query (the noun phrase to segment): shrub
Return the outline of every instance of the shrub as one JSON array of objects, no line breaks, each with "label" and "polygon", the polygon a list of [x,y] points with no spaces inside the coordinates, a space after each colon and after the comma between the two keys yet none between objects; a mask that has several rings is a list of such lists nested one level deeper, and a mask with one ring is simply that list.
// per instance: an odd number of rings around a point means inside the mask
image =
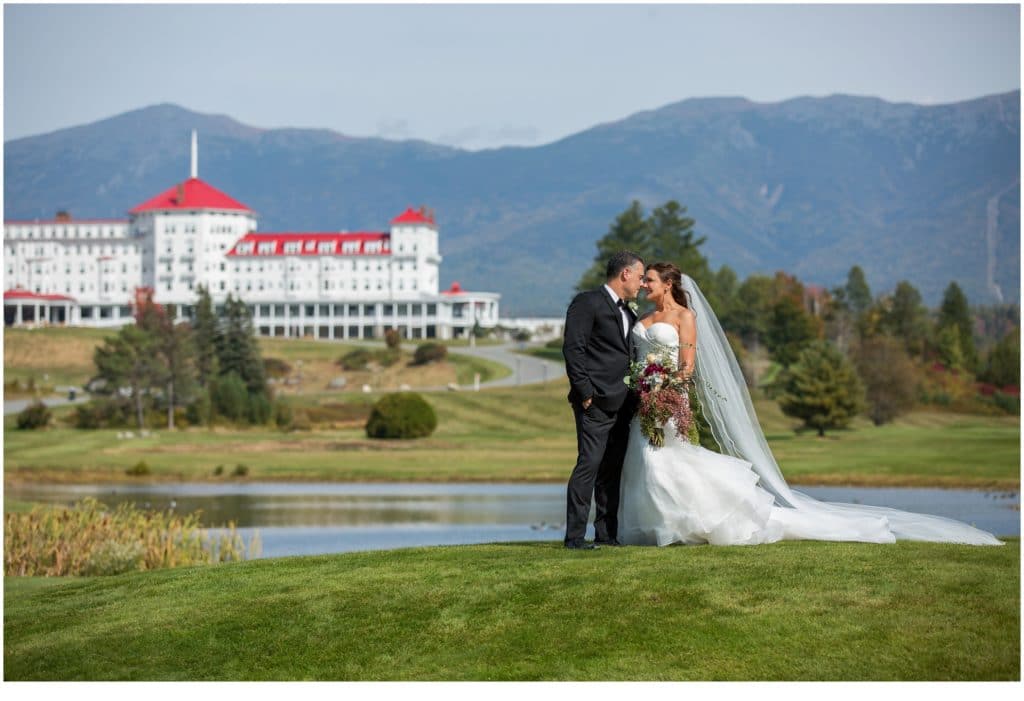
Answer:
[{"label": "shrub", "polygon": [[232,473],[232,476],[239,477],[243,477],[249,475],[249,467],[244,464],[237,464],[235,468]]},{"label": "shrub", "polygon": [[426,343],[419,346],[416,350],[414,356],[413,365],[424,365],[435,362],[440,362],[445,360],[447,356],[447,350],[446,346],[436,343]]},{"label": "shrub", "polygon": [[564,344],[564,339],[560,338],[556,338],[546,342],[544,347],[550,349],[554,349],[561,350]]},{"label": "shrub", "polygon": [[50,410],[41,401],[34,401],[17,415],[17,428],[23,430],[32,430],[46,427],[49,423],[52,417]]},{"label": "shrub", "polygon": [[374,405],[366,425],[366,434],[372,438],[387,438],[408,439],[429,436],[437,427],[437,418],[433,409],[419,394],[408,392],[385,395]]},{"label": "shrub", "polygon": [[304,410],[296,410],[293,415],[293,420],[289,425],[289,429],[295,431],[308,431],[312,430],[312,423],[306,411]]},{"label": "shrub", "polygon": [[371,360],[373,355],[369,349],[361,348],[357,348],[340,357],[337,362],[343,369],[352,371],[359,370],[365,370],[367,365]]},{"label": "shrub", "polygon": [[224,471],[224,466],[222,465],[217,465],[214,470],[213,473],[214,476],[219,476],[223,475]]},{"label": "shrub", "polygon": [[248,397],[248,419],[253,424],[260,425],[268,423],[272,416],[273,408],[269,399],[264,393],[260,392],[250,393]]},{"label": "shrub", "polygon": [[400,348],[401,340],[401,335],[397,329],[387,329],[384,336],[387,348],[396,351]]},{"label": "shrub", "polygon": [[209,389],[203,389],[196,397],[194,401],[187,405],[185,415],[189,424],[194,425],[208,425],[212,423],[212,404]]},{"label": "shrub", "polygon": [[263,360],[265,376],[268,377],[278,379],[285,377],[291,373],[292,367],[285,361],[281,359],[272,357],[265,357]]},{"label": "shrub", "polygon": [[1020,397],[1019,393],[1015,394],[1011,394],[998,391],[993,394],[991,399],[995,405],[1007,413],[1020,415]]},{"label": "shrub", "polygon": [[389,367],[397,362],[400,357],[400,351],[396,348],[377,349],[357,348],[342,356],[336,361],[343,369],[353,371],[366,370],[368,365],[372,362],[385,367]]},{"label": "shrub", "polygon": [[93,400],[76,407],[72,415],[72,423],[76,428],[85,429],[114,428],[134,425],[134,411],[128,401],[110,398]]},{"label": "shrub", "polygon": [[227,375],[216,379],[211,385],[211,398],[216,413],[232,421],[239,422],[246,418],[248,411],[248,393],[245,383],[236,373],[232,372]]},{"label": "shrub", "polygon": [[273,416],[275,425],[285,430],[291,426],[293,419],[293,412],[289,403],[279,398],[274,402],[273,409]]},{"label": "shrub", "polygon": [[145,461],[140,461],[126,470],[126,474],[132,476],[141,476],[150,475],[151,471],[148,465]]}]

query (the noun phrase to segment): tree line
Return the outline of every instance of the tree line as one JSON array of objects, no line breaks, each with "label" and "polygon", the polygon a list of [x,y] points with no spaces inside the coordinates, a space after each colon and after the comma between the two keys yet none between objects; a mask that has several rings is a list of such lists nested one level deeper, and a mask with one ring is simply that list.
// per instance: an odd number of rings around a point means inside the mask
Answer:
[{"label": "tree line", "polygon": [[[696,281],[714,309],[751,386],[760,387],[779,400],[783,411],[819,431],[845,426],[855,414],[865,413],[877,424],[888,422],[920,401],[947,403],[970,394],[987,393],[1001,410],[1019,412],[1020,356],[1019,307],[1011,304],[972,309],[957,282],[949,283],[938,310],[928,310],[918,290],[908,281],[900,281],[892,292],[873,296],[862,268],[852,265],[845,284],[829,289],[805,285],[795,276],[780,271],[772,275],[752,274],[742,281],[727,264],[714,271],[700,249],[707,239],[695,235],[695,221],[677,201],[671,200],[647,213],[636,200],[614,220],[598,243],[593,263],[577,283],[578,291],[603,285],[605,261],[621,249],[637,252],[646,262],[671,261]],[[753,365],[764,356],[772,362],[767,372],[761,374]]]}]

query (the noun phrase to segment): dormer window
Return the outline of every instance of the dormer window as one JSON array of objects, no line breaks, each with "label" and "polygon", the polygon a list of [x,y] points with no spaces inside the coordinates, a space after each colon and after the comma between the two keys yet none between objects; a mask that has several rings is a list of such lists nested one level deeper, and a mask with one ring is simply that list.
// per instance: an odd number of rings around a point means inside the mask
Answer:
[{"label": "dormer window", "polygon": [[357,254],[359,251],[359,241],[345,241],[342,245],[342,252],[345,254]]},{"label": "dormer window", "polygon": [[241,255],[248,255],[252,253],[253,246],[251,242],[244,242],[237,245],[237,253]]},{"label": "dormer window", "polygon": [[300,241],[289,241],[284,244],[284,254],[297,254],[301,252],[301,247],[302,245]]},{"label": "dormer window", "polygon": [[270,255],[274,254],[275,250],[275,243],[271,241],[272,242],[261,242],[258,247],[259,254],[264,255]]},{"label": "dormer window", "polygon": [[318,253],[323,254],[333,254],[335,250],[335,245],[336,245],[334,241],[321,241],[318,246]]}]

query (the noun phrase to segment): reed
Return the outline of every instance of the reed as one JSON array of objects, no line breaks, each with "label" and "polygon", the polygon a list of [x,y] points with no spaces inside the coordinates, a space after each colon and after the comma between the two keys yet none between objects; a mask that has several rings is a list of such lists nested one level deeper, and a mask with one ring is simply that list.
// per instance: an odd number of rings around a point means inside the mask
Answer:
[{"label": "reed", "polygon": [[242,537],[236,532],[234,523],[229,523],[221,534],[213,535],[199,527],[199,513],[180,515],[175,513],[140,510],[131,504],[123,504],[112,510],[93,498],[87,498],[69,507],[38,506],[26,513],[6,513],[4,519],[4,571],[6,576],[27,576],[108,575],[126,572],[245,560],[259,555],[259,540],[254,536],[247,551]]}]

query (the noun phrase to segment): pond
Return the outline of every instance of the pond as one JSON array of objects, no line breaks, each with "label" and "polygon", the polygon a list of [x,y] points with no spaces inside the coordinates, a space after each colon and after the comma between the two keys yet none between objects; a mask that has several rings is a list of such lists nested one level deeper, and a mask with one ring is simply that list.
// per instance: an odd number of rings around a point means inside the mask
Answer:
[{"label": "pond", "polygon": [[[563,539],[565,490],[564,484],[467,484],[239,483],[196,483],[121,485],[18,485],[4,490],[9,498],[67,504],[91,495],[109,506],[131,501],[140,507],[188,513],[201,509],[203,526],[215,528],[233,520],[247,542],[258,531],[262,546],[262,557],[333,553],[418,546]],[[885,506],[957,519],[1001,536],[1020,536],[1020,492],[901,488],[799,487],[799,491],[821,500]]]}]

